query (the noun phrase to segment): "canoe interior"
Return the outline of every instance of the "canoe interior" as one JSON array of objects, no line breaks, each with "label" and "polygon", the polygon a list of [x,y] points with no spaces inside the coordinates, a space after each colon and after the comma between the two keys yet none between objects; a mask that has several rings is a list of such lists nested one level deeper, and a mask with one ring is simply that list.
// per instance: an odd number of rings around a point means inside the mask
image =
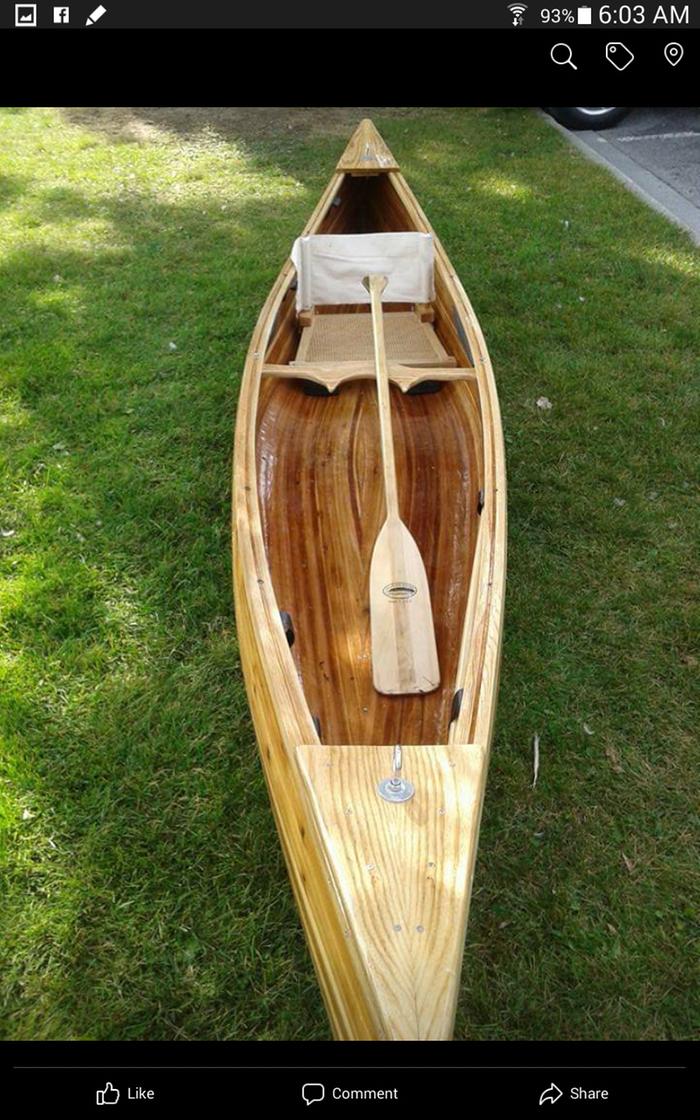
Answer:
[{"label": "canoe interior", "polygon": [[[445,382],[436,394],[406,395],[392,385],[392,414],[401,515],[420,547],[430,586],[441,675],[440,688],[422,696],[389,697],[378,694],[372,684],[368,581],[372,548],[385,516],[375,386],[371,380],[344,383],[332,397],[309,396],[300,381],[262,378],[257,415],[257,477],[267,558],[279,608],[291,616],[295,637],[292,652],[309,708],[322,742],[336,744],[435,744],[447,741],[479,520],[478,499],[483,477],[483,443],[478,393],[474,381]],[[390,175],[343,177],[334,203],[313,232],[357,233],[413,229]],[[440,267],[436,266],[435,333],[447,355],[461,368],[473,365],[460,317],[446,297]],[[271,332],[265,362],[283,364],[295,361],[301,336],[291,289],[284,298]],[[317,313],[369,314],[368,306],[320,308]],[[384,312],[411,311],[408,305],[388,304]]]}]

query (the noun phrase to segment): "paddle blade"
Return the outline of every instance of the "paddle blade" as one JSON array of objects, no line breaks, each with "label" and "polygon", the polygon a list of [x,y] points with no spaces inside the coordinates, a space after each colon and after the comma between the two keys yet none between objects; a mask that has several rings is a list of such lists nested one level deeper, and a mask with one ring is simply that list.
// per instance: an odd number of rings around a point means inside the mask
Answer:
[{"label": "paddle blade", "polygon": [[424,564],[415,541],[406,527],[400,520],[390,518],[384,524],[377,538],[372,557],[370,575],[370,606],[373,679],[375,689],[380,693],[394,695],[430,692],[439,686],[440,677],[430,596]]}]

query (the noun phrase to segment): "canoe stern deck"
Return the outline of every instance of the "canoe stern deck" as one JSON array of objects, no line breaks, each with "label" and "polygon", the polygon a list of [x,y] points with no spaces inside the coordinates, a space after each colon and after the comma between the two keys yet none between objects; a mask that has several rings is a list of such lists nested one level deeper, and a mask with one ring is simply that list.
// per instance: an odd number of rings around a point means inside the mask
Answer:
[{"label": "canoe stern deck", "polygon": [[435,1040],[451,1038],[458,994],[486,765],[486,748],[475,743],[455,747],[422,745],[403,747],[404,773],[416,789],[412,799],[403,803],[389,803],[378,794],[378,783],[391,773],[392,748],[388,746],[301,745],[296,752],[313,825],[348,922],[348,934],[358,949],[365,984],[373,991],[382,1017],[382,1036],[396,1040]]}]

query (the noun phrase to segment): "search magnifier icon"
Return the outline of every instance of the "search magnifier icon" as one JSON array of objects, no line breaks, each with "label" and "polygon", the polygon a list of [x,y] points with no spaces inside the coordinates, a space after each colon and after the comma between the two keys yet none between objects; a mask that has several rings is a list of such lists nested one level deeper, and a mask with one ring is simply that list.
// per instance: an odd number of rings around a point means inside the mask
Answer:
[{"label": "search magnifier icon", "polygon": [[568,64],[576,71],[577,67],[572,60],[572,49],[568,44],[562,43],[555,43],[551,49],[550,56],[553,62],[558,65]]}]

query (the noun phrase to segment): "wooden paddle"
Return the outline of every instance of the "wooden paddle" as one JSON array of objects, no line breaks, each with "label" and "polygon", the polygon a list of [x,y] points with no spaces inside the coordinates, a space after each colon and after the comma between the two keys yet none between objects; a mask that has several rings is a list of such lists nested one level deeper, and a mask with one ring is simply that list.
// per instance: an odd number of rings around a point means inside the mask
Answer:
[{"label": "wooden paddle", "polygon": [[374,686],[378,692],[391,695],[429,692],[438,687],[440,680],[435,634],[426,572],[417,544],[399,515],[398,492],[391,418],[390,388],[385,350],[381,295],[388,282],[386,276],[372,275],[362,282],[371,295],[372,317],[386,507],[386,518],[375,543],[370,568],[370,608],[373,678]]}]

